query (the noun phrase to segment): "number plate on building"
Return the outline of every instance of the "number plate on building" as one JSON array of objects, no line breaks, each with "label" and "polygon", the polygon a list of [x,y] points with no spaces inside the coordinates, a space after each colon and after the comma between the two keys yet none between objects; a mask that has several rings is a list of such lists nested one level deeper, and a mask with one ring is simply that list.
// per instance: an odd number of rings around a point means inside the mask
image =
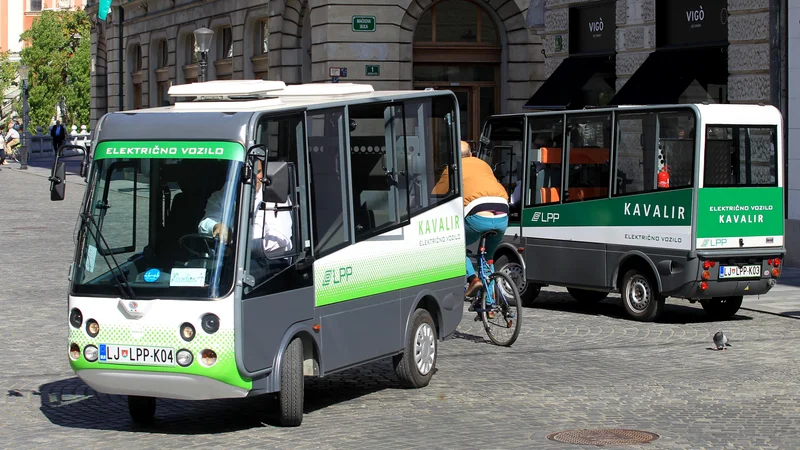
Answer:
[{"label": "number plate on building", "polygon": [[745,265],[743,266],[720,266],[719,278],[743,278],[760,277],[761,267],[760,265]]},{"label": "number plate on building", "polygon": [[100,344],[99,349],[99,362],[104,363],[129,364],[151,365],[164,366],[175,366],[174,348],[149,347],[121,345]]}]

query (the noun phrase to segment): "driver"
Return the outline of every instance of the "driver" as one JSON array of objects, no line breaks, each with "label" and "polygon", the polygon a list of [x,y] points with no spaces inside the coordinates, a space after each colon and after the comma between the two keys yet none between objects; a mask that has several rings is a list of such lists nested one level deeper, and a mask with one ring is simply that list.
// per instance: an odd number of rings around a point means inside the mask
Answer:
[{"label": "driver", "polygon": [[[254,218],[252,230],[251,251],[251,258],[262,263],[253,267],[251,274],[260,282],[259,276],[254,273],[266,268],[266,263],[265,259],[269,256],[276,256],[284,254],[292,249],[292,219],[290,211],[281,211],[276,214],[274,210],[263,210],[259,208],[262,202],[261,180],[263,175],[263,166],[261,161],[256,162],[256,197],[252,212]],[[206,205],[204,217],[198,225],[198,231],[202,234],[218,237],[224,242],[230,242],[231,237],[230,225],[223,222],[222,216],[223,208],[223,189],[211,194]],[[276,206],[290,206],[291,202],[284,203],[267,203],[266,207],[270,209]]]}]

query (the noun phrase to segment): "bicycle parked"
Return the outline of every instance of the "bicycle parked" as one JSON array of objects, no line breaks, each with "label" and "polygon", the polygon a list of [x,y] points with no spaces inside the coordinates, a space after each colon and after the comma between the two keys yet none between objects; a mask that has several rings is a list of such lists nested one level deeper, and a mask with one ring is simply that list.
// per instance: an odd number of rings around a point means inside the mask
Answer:
[{"label": "bicycle parked", "polygon": [[478,276],[483,284],[483,288],[477,291],[475,297],[465,297],[474,307],[474,311],[478,313],[474,321],[481,320],[489,339],[495,344],[501,346],[511,346],[519,336],[522,316],[522,302],[516,285],[509,276],[501,272],[493,272],[491,266],[487,263],[485,250],[487,237],[495,235],[496,231],[490,231],[482,234],[479,243],[479,265]]}]

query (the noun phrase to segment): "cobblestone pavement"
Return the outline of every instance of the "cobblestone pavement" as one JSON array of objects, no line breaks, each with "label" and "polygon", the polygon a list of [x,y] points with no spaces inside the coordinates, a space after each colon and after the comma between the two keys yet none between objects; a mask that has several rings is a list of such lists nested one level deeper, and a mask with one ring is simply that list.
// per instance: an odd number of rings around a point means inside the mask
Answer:
[{"label": "cobblestone pavement", "polygon": [[[66,273],[71,259],[75,219],[82,189],[78,177],[71,177],[65,202],[50,203],[44,171],[0,171],[0,250],[1,360],[0,446],[10,448],[191,448],[195,447],[324,448],[370,449],[377,448],[579,448],[547,440],[548,433],[577,428],[625,428],[654,432],[661,438],[639,448],[658,449],[798,448],[800,440],[800,320],[744,310],[732,321],[709,323],[699,306],[672,300],[661,323],[647,324],[626,320],[617,296],[590,307],[574,303],[562,289],[545,290],[534,308],[525,309],[523,333],[510,349],[493,346],[467,312],[455,337],[441,344],[437,371],[429,387],[418,390],[400,390],[388,360],[308,383],[304,425],[294,429],[277,428],[275,404],[268,397],[202,402],[160,400],[155,425],[143,428],[132,425],[124,397],[96,394],[72,374],[66,360]],[[712,334],[722,328],[731,338],[732,347],[726,352],[710,351]]]}]

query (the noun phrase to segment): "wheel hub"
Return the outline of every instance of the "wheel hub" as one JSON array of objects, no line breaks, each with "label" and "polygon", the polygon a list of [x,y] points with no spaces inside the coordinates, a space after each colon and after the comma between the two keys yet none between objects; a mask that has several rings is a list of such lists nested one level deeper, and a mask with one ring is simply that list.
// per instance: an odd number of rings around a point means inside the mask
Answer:
[{"label": "wheel hub", "polygon": [[428,323],[423,323],[417,330],[414,343],[415,348],[414,357],[417,368],[421,375],[426,375],[433,367],[435,356],[436,344],[432,327]]},{"label": "wheel hub", "polygon": [[[520,295],[524,294],[527,288],[527,282],[522,265],[515,263],[509,263],[502,268],[501,272],[509,276],[511,279],[517,286]],[[513,294],[508,286],[504,282],[500,282],[500,287],[504,295],[510,298]]]},{"label": "wheel hub", "polygon": [[635,276],[629,281],[627,289],[627,300],[630,307],[637,311],[642,311],[646,309],[650,302],[650,293],[647,280],[640,276]]}]

